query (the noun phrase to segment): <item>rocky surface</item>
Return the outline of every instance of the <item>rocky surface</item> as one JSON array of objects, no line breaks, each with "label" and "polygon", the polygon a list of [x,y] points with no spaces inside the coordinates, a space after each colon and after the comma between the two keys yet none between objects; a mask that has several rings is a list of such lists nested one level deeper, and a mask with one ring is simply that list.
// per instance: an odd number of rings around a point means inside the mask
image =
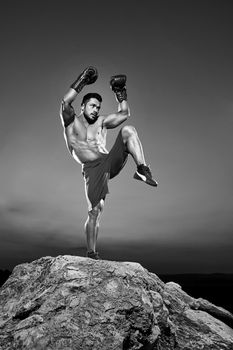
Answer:
[{"label": "rocky surface", "polygon": [[222,308],[214,305],[203,299],[195,299],[185,293],[178,284],[171,282],[165,284],[154,274],[149,272],[137,263],[127,262],[99,261],[77,256],[60,256],[56,257],[45,257],[30,263],[16,266],[12,274],[0,290],[0,350],[69,350],[119,350],[135,349],[148,350],[188,350],[233,349],[233,315]]}]

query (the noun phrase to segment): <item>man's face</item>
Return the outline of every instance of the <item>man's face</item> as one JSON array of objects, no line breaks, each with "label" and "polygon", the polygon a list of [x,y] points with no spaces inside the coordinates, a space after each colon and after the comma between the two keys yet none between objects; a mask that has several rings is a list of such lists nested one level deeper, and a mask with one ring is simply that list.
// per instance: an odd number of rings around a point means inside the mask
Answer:
[{"label": "man's face", "polygon": [[101,104],[96,98],[91,98],[89,101],[82,105],[82,111],[85,118],[89,124],[93,124],[98,119],[100,110]]}]

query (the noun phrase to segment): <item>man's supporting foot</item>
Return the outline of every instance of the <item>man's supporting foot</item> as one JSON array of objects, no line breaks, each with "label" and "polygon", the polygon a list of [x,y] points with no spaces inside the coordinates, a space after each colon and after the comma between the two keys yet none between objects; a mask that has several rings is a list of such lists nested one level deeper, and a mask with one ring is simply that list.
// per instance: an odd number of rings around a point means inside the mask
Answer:
[{"label": "man's supporting foot", "polygon": [[100,260],[100,258],[98,252],[91,251],[87,251],[87,255],[85,255],[89,258],[95,259],[96,260]]},{"label": "man's supporting foot", "polygon": [[152,178],[152,174],[150,169],[149,166],[147,166],[143,164],[142,164],[137,167],[137,171],[135,173],[133,177],[138,180],[142,181],[148,184],[148,185],[155,186],[155,187],[159,184]]}]

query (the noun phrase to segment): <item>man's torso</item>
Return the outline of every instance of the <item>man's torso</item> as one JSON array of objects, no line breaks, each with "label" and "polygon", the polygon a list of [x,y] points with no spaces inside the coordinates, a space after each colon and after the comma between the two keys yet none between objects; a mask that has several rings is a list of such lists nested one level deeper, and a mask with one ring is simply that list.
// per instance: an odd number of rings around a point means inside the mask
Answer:
[{"label": "man's torso", "polygon": [[103,125],[103,120],[104,118],[100,116],[94,124],[89,124],[85,123],[84,117],[81,115],[75,117],[74,122],[69,125],[65,130],[65,136],[68,147],[75,160],[81,163],[85,163],[99,158],[104,152],[104,154],[108,153],[106,147],[106,139],[107,129]]}]

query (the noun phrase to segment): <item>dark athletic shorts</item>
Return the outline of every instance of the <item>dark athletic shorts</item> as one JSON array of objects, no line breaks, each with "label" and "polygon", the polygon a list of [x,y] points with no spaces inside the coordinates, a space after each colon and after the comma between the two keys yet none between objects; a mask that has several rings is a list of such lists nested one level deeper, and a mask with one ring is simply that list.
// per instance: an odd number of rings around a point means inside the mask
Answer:
[{"label": "dark athletic shorts", "polygon": [[105,199],[107,193],[109,193],[108,184],[108,180],[114,178],[122,169],[127,161],[128,153],[122,138],[121,129],[112,148],[108,154],[102,154],[101,157],[93,161],[83,164],[83,175],[85,180],[86,186],[86,194],[90,202],[89,209],[90,210],[96,206],[100,201],[101,199]]}]

